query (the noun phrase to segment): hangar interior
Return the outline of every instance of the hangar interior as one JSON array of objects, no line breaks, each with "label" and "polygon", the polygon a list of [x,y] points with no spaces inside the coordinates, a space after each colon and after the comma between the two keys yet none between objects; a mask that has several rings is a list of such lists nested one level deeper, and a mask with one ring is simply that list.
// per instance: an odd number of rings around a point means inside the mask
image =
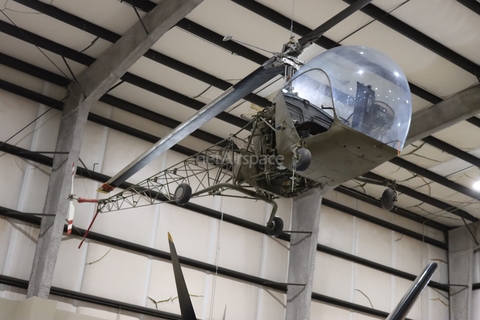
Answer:
[{"label": "hangar interior", "polygon": [[[327,50],[339,46],[366,46],[384,53],[395,61],[406,75],[411,90],[412,120],[407,143],[400,155],[364,174],[365,178],[396,181],[397,201],[392,211],[383,210],[379,200],[385,187],[351,179],[320,197],[316,193],[277,200],[277,215],[283,219],[284,231],[278,238],[267,235],[265,227],[272,209],[269,203],[234,197],[211,196],[195,198],[183,207],[171,202],[100,213],[82,247],[77,249],[96,212],[96,203],[76,203],[72,235],[61,234],[56,257],[43,256],[41,263],[55,265],[47,304],[56,310],[48,319],[181,319],[166,233],[173,235],[197,318],[202,319],[285,319],[385,319],[427,264],[434,261],[439,265],[431,281],[407,316],[412,320],[480,319],[480,193],[471,187],[480,177],[480,2],[476,0],[374,0],[328,30],[298,57],[304,62]],[[46,201],[69,203],[65,196],[72,194],[67,180],[52,182],[54,158],[78,153],[72,193],[79,197],[101,200],[109,196],[96,192],[99,187],[180,124],[260,66],[293,37],[298,40],[350,5],[353,0],[200,0],[122,71],[108,69],[114,44],[136,26],[150,38],[155,35],[147,15],[169,9],[170,0],[39,0],[0,0],[0,32],[0,258],[0,315],[5,317],[27,299],[36,254],[41,256],[38,240],[44,236],[39,224],[58,212],[49,210]],[[228,137],[247,124],[247,119],[271,104],[272,97],[286,83],[283,76],[274,77],[155,159],[118,189],[139,182]],[[90,108],[82,109],[84,122],[72,127],[62,123],[62,104],[75,98],[72,90],[98,90]],[[86,73],[101,74],[94,61],[101,61],[112,84],[100,91],[96,79],[78,87]],[[292,245],[313,240],[313,250],[307,259],[292,260]],[[305,308],[291,305],[290,290],[311,293]],[[296,283],[292,279],[295,269],[309,267],[313,273]],[[75,142],[63,144],[56,142],[68,136]],[[294,308],[303,316],[294,317],[288,310]],[[308,216],[318,218],[310,225]],[[234,39],[223,41],[230,33]]]}]

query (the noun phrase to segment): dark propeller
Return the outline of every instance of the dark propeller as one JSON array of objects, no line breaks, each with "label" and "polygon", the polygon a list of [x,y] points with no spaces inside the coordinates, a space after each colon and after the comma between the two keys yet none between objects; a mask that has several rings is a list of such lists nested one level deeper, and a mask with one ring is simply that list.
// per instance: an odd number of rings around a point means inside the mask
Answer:
[{"label": "dark propeller", "polygon": [[[393,311],[389,315],[385,320],[404,320],[418,298],[422,292],[427,286],[438,266],[436,262],[431,262],[415,280],[410,288]],[[168,233],[168,237],[171,256],[177,290],[178,297],[180,305],[182,320],[196,320],[196,318],[191,300],[181,268],[181,267],[174,243],[170,233]],[[223,318],[225,320],[226,313],[226,309],[225,307]]]},{"label": "dark propeller", "polygon": [[172,237],[168,232],[168,237],[172,263],[177,291],[180,307],[181,312],[182,320],[196,320],[196,317],[183,274],[179,260]]}]

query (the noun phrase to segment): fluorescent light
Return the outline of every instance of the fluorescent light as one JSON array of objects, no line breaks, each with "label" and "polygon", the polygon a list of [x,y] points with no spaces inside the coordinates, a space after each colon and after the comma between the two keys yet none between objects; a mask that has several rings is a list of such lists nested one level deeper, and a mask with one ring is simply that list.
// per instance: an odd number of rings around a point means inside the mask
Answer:
[{"label": "fluorescent light", "polygon": [[479,191],[480,191],[480,180],[476,180],[478,181],[474,182],[472,186],[474,190]]}]

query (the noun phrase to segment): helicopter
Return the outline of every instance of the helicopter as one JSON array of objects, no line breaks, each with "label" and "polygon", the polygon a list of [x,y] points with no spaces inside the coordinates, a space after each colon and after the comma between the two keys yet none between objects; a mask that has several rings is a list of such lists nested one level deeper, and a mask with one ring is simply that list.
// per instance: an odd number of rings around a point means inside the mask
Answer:
[{"label": "helicopter", "polygon": [[[325,192],[350,179],[368,180],[361,175],[396,156],[402,149],[406,139],[411,119],[411,97],[408,83],[401,69],[387,56],[373,49],[357,46],[343,46],[328,50],[302,65],[290,65],[295,72],[273,99],[272,106],[264,109],[252,117],[244,128],[222,141],[178,163],[111,197],[98,200],[97,213],[154,204],[160,202],[173,202],[184,207],[193,198],[208,195],[238,197],[238,193],[248,199],[261,200],[271,204],[272,210],[266,226],[267,235],[278,236],[283,232],[283,220],[275,215],[277,207],[275,199],[281,197],[295,197],[311,189],[318,188]],[[381,199],[385,209],[392,208],[396,196],[394,183],[388,185]],[[365,181],[370,183],[383,184],[378,181]],[[235,195],[229,194],[231,190],[237,191]]]},{"label": "helicopter", "polygon": [[[272,208],[266,227],[267,234],[278,237],[283,231],[283,220],[275,215],[277,207],[275,199],[281,197],[295,197],[311,189],[319,188],[325,192],[350,179],[365,180],[361,175],[399,154],[405,142],[411,119],[411,97],[408,83],[400,67],[386,55],[373,49],[357,46],[339,46],[323,52],[305,64],[297,57],[327,30],[367,4],[371,0],[359,0],[296,42],[291,38],[282,49],[260,67],[181,124],[99,188],[100,193],[109,193],[150,162],[221,112],[256,88],[282,74],[287,82],[273,99],[272,104],[247,120],[248,124],[224,140],[106,199],[99,199],[94,221],[98,213],[166,202],[174,202],[178,205],[187,205],[191,198],[209,195],[233,196],[228,192],[234,190],[248,199],[261,200],[271,204]],[[391,209],[396,200],[395,181],[365,181],[388,186],[381,198],[384,209]],[[223,40],[231,41],[231,35]]]}]

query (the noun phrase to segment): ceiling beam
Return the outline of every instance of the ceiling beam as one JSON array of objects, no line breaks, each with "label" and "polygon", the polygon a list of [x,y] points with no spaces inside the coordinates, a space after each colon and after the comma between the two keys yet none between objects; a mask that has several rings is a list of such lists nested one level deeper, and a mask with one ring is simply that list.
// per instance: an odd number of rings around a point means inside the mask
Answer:
[{"label": "ceiling beam", "polygon": [[480,168],[480,159],[469,153],[455,147],[443,141],[432,136],[430,136],[420,139],[430,145],[435,147],[456,157],[465,161]]},{"label": "ceiling beam", "polygon": [[9,56],[2,53],[0,53],[0,64],[2,64],[27,74],[29,74],[37,78],[42,79],[59,86],[64,87],[69,86],[70,80],[62,76],[58,75],[54,73],[38,67],[15,58]]},{"label": "ceiling beam", "polygon": [[[114,43],[120,39],[121,35],[117,34],[74,15],[64,11],[52,5],[36,0],[13,0],[31,9],[35,10],[93,35],[110,42]],[[223,90],[229,89],[232,85],[227,81],[223,80],[182,62],[165,55],[155,50],[149,49],[143,56],[196,79]],[[262,107],[268,107],[272,103],[267,99],[254,94],[249,94],[244,99]],[[263,62],[267,59],[262,57]]]},{"label": "ceiling beam", "polygon": [[395,157],[389,161],[389,162],[416,174],[453,190],[460,193],[470,197],[475,200],[479,197],[479,193],[470,188],[466,187],[446,178],[431,171],[408,161],[400,157]]},{"label": "ceiling beam", "polygon": [[[185,18],[179,21],[176,26],[183,29],[187,32],[193,34],[218,46],[237,55],[244,57],[261,65],[270,58],[240,44],[230,41],[222,41],[225,35],[221,35]],[[155,8],[156,4],[147,0],[122,0],[124,2],[135,6],[143,11],[148,12]]]},{"label": "ceiling beam", "polygon": [[479,2],[475,0],[457,0],[457,1],[465,6],[471,10],[479,15],[480,15],[480,2]]},{"label": "ceiling beam", "polygon": [[[62,102],[35,92],[5,81],[0,79],[0,89],[17,95],[55,109],[61,111],[63,110],[63,104]],[[157,142],[161,138],[136,129],[93,113],[89,113],[88,120],[107,127],[130,135],[146,141],[153,143]],[[175,145],[171,150],[187,155],[192,155],[198,152],[197,151],[180,145]]]},{"label": "ceiling beam", "polygon": [[[111,42],[115,42],[121,37],[119,35],[59,9],[51,5],[35,0],[14,0],[32,9],[36,10],[77,28]],[[224,90],[228,89],[230,85],[228,82],[221,80],[188,65],[150,49],[145,56],[185,74]],[[289,28],[292,20],[255,1],[233,0],[234,2],[256,13],[285,28]],[[222,40],[222,36],[186,19],[182,19],[179,24],[187,31],[192,33],[216,44],[224,46],[226,44]],[[434,104],[441,102],[442,99],[409,82],[411,92]],[[163,87],[158,87],[149,85],[151,92],[169,97],[175,101],[180,102],[182,97],[175,98],[176,95],[169,92],[164,92]],[[148,12],[154,8],[155,4],[149,1],[135,1],[135,4],[141,9]],[[305,26],[293,21],[293,30],[300,35],[308,34],[311,30]],[[268,58],[253,51],[248,51],[249,55],[253,55],[252,57],[246,58],[252,61],[262,63]],[[253,95],[251,95],[256,97],[248,97],[245,99],[261,106],[265,106],[269,103],[257,99],[266,99]],[[329,39],[325,42],[317,42],[317,44],[328,49],[338,45]],[[235,53],[240,55],[243,50],[251,50],[236,43],[241,50],[239,51],[236,47]],[[190,100],[187,104],[194,103]],[[136,85],[140,84],[138,80]],[[227,49],[232,48],[223,47]]]},{"label": "ceiling beam", "polygon": [[466,120],[466,121],[478,127],[480,127],[480,118],[476,117],[472,117]]},{"label": "ceiling beam", "polygon": [[405,145],[415,142],[464,120],[472,117],[480,112],[480,85],[475,86],[467,89],[456,94],[450,98],[425,109],[419,111],[413,114],[410,128]]},{"label": "ceiling beam", "polygon": [[[480,66],[450,49],[400,20],[372,4],[368,4],[360,10],[371,17],[403,35],[447,60],[477,77],[480,77]],[[342,0],[345,2],[351,4],[355,0]]]},{"label": "ceiling beam", "polygon": [[[116,41],[119,36],[89,22],[60,10],[52,6],[38,1],[30,0],[16,0],[16,1],[48,15],[77,27],[85,26],[85,30],[97,36],[101,36],[110,41]],[[198,110],[204,105],[200,102],[175,92],[169,89],[131,74],[127,73],[124,78],[128,82],[177,102]],[[233,0],[237,3],[256,13],[261,15],[285,28],[289,28],[290,24],[290,19],[257,2],[253,1]],[[68,57],[72,59],[77,59],[76,62],[90,64],[94,59],[76,52],[42,39],[37,40],[47,48],[55,47],[55,52],[63,52],[68,53]],[[210,31],[194,23],[187,21],[189,32],[196,32],[193,30],[202,30],[196,35],[203,36],[208,35],[207,40],[213,40],[223,44],[226,42],[221,41],[221,36]],[[442,99],[410,83],[410,87],[412,92],[433,103],[440,103]],[[245,121],[237,117],[224,115],[218,116],[223,120],[240,127],[245,125]],[[298,23],[294,22],[294,32],[301,34],[306,34],[312,30]],[[154,8],[156,5],[148,1],[136,2],[137,7],[140,3],[141,8],[148,11]],[[412,133],[415,125],[415,118],[419,117],[414,115],[409,137]],[[190,77],[195,75],[185,70],[190,66],[184,64],[182,67]],[[253,59],[263,61],[268,59],[264,56]],[[328,49],[333,45],[321,43],[319,45],[326,45]],[[151,55],[155,56],[158,52],[152,52]],[[14,36],[14,31],[8,33]],[[416,141],[409,139],[408,143]],[[28,36],[32,39],[32,34]],[[242,52],[235,51],[238,54]]]},{"label": "ceiling beam", "polygon": [[[181,122],[154,112],[150,110],[108,94],[106,94],[98,100],[104,103],[144,118],[156,123],[172,128],[178,126]],[[0,63],[14,69],[25,73],[35,77],[55,84],[60,86],[65,87],[70,83],[70,80],[54,73],[17,59],[4,54],[0,53]],[[54,100],[23,88],[9,83],[5,81],[0,81],[0,87],[8,91],[41,103],[49,106],[56,105]],[[213,144],[219,143],[223,138],[214,135],[202,130],[198,129],[190,135]],[[56,109],[61,110],[61,102]]]},{"label": "ceiling beam", "polygon": [[[95,58],[89,56],[83,53],[74,50],[37,35],[31,32],[21,29],[0,20],[0,31],[16,38],[30,43],[69,59],[84,65],[89,66],[95,62]],[[120,79],[126,82],[181,104],[196,110],[200,110],[205,104],[199,101],[184,95],[158,84],[140,77],[126,71]],[[221,112],[216,118],[239,127],[244,127],[249,122],[226,112]]]},{"label": "ceiling beam", "polygon": [[[234,2],[251,11],[276,24],[290,31],[292,21],[290,17],[287,17],[260,3],[256,1],[244,0],[231,0]],[[441,99],[418,86],[409,82],[410,89],[412,93],[432,103],[436,103],[442,100]],[[323,35],[322,37],[314,43],[326,49],[330,49],[341,45]],[[293,21],[293,32],[301,36],[304,36],[313,30],[295,21]]]}]

